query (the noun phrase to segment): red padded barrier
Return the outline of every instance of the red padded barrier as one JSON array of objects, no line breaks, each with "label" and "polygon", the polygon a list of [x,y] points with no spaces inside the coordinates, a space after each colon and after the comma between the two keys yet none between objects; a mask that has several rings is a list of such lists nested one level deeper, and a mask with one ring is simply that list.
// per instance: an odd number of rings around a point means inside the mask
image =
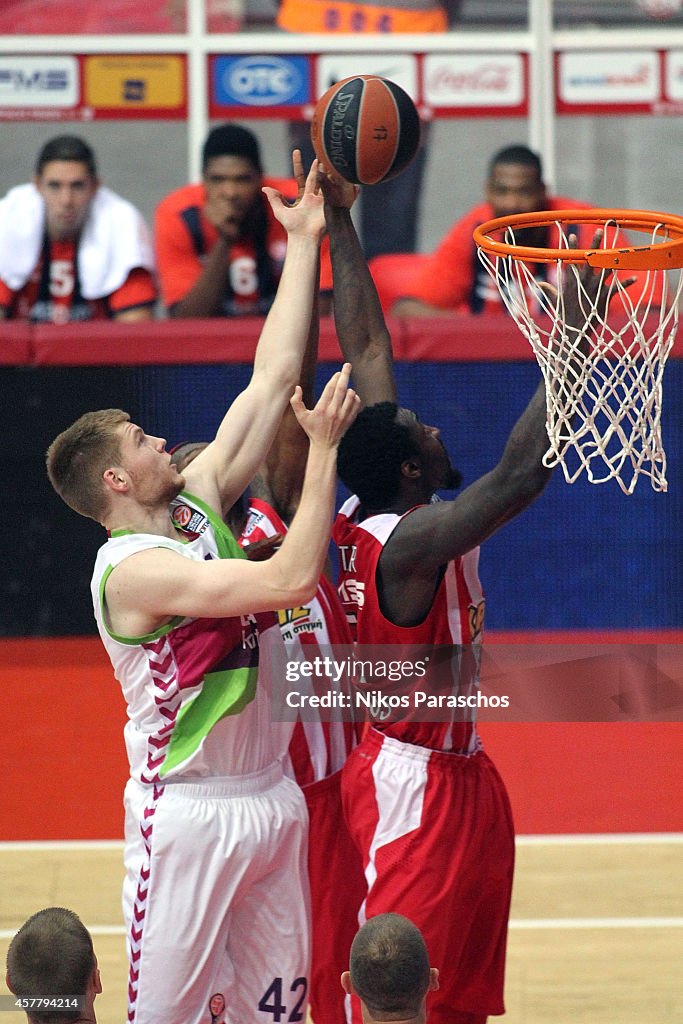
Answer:
[{"label": "red padded barrier", "polygon": [[[126,720],[125,704],[102,645],[98,637],[0,639],[0,689],[3,694],[5,779],[0,800],[0,841],[47,839],[120,839],[123,833],[122,795],[127,769],[122,730]],[[642,832],[683,831],[683,722],[639,722],[481,723],[482,738],[506,781],[519,833]],[[672,644],[683,641],[681,630],[650,632],[488,633],[489,642],[520,643],[634,642]]]},{"label": "red padded barrier", "polygon": [[30,363],[32,359],[32,339],[33,327],[27,323],[0,323],[0,364],[7,365],[24,365]]},{"label": "red padded barrier", "polygon": [[[167,320],[130,324],[102,321],[69,325],[36,325],[33,335],[33,363],[38,366],[55,365],[118,365],[212,363],[251,363],[263,323],[263,318],[246,317],[232,320],[220,319],[198,320]],[[320,359],[339,360],[340,354],[333,323],[324,317],[320,332]]]},{"label": "red padded barrier", "polygon": [[[0,324],[0,363],[36,365],[143,365],[210,363],[250,363],[263,325],[263,318],[247,317],[233,319],[161,320],[144,323],[127,324],[105,321],[60,325]],[[511,318],[495,315],[458,315],[451,318],[387,319],[396,360],[407,362],[529,361],[533,359],[531,348]],[[341,356],[332,317],[323,317],[320,326],[319,360],[339,363]],[[679,336],[672,354],[674,358],[683,358],[683,337]]]}]

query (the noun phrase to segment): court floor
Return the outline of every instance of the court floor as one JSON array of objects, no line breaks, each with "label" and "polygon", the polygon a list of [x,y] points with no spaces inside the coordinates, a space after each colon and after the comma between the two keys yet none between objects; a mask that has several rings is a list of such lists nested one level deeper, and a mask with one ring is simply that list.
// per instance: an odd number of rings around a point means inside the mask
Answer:
[{"label": "court floor", "polygon": [[[518,859],[510,931],[507,975],[505,1024],[666,1024],[683,1018],[683,834],[673,833],[518,836]],[[0,956],[4,962],[8,941],[25,918],[44,906],[63,905],[76,911],[93,933],[104,989],[96,1004],[98,1024],[123,1024],[125,1017],[126,967],[119,895],[122,876],[122,846],[117,842],[0,842]],[[21,1013],[3,1013],[3,1024],[25,1019]],[[0,993],[6,993],[3,969]]]}]

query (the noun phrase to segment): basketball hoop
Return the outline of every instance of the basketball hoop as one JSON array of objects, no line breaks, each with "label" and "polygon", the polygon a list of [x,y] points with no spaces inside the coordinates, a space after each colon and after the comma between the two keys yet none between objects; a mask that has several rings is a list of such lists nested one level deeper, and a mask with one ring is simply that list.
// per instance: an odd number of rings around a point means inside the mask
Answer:
[{"label": "basketball hoop", "polygon": [[[683,217],[655,212],[612,209],[543,211],[500,218],[482,224],[473,232],[480,259],[500,291],[502,301],[530,343],[546,386],[546,422],[550,446],[542,461],[549,469],[561,464],[566,481],[572,484],[584,470],[591,484],[615,478],[625,494],[632,494],[639,476],[648,476],[655,491],[667,491],[666,460],[661,434],[662,373],[675,339],[678,322],[678,305],[683,286]],[[581,323],[566,323],[566,286],[570,273],[577,286]],[[592,299],[580,277],[586,264],[601,272],[597,299]],[[581,241],[582,226],[589,226],[590,234],[602,228],[600,247],[575,247],[577,237]],[[624,231],[644,234],[643,242],[635,245]],[[539,246],[538,229],[544,229],[544,238]]]}]

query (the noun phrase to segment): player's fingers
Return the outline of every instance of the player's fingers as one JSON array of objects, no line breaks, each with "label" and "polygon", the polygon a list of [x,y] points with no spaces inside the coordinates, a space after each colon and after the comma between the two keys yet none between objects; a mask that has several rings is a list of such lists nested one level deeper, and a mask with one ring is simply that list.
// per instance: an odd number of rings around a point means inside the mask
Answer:
[{"label": "player's fingers", "polygon": [[334,388],[329,397],[328,405],[332,413],[336,415],[341,409],[349,384],[351,369],[351,363],[345,363],[335,376]]},{"label": "player's fingers", "polygon": [[347,428],[357,416],[361,406],[361,402],[360,398],[352,388],[348,388],[341,407],[340,413],[340,417]]},{"label": "player's fingers", "polygon": [[318,179],[318,174],[319,162],[316,157],[312,163],[305,181],[305,192],[318,194],[320,187]]},{"label": "player's fingers", "polygon": [[298,419],[306,409],[303,399],[301,385],[296,385],[294,392],[290,399],[290,405]]},{"label": "player's fingers", "polygon": [[272,208],[275,209],[277,205],[282,205],[283,201],[281,193],[276,189],[270,186],[262,186],[262,191],[266,196]]},{"label": "player's fingers", "polygon": [[350,362],[345,362],[339,372],[338,370],[338,378],[336,386],[336,394],[343,398],[348,388],[351,375],[352,366]]},{"label": "player's fingers", "polygon": [[325,385],[318,401],[318,406],[329,404],[334,394],[340,374],[340,371],[336,371],[330,378]]},{"label": "player's fingers", "polygon": [[306,176],[304,169],[302,154],[300,149],[294,149],[292,155],[293,174],[297,183],[298,199],[300,199],[304,193],[306,182]]},{"label": "player's fingers", "polygon": [[558,294],[558,290],[554,285],[549,282],[538,282],[538,287],[551,301],[555,302],[557,298]]}]

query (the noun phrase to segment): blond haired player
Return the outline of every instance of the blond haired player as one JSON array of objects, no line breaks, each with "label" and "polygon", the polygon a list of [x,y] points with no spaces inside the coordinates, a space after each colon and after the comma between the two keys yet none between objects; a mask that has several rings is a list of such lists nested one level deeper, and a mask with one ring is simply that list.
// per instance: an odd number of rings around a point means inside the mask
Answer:
[{"label": "blond haired player", "polygon": [[[208,1022],[221,995],[233,1020],[255,1020],[275,1006],[295,1019],[306,1011],[309,946],[308,895],[305,877],[305,809],[299,789],[283,775],[282,762],[291,729],[270,721],[269,668],[272,646],[283,642],[271,609],[299,604],[313,595],[325,556],[334,491],[336,445],[356,413],[357,397],[348,389],[349,365],[330,380],[314,410],[306,410],[298,387],[291,404],[311,443],[300,507],[282,547],[268,562],[249,563],[221,519],[252,477],[269,448],[299,373],[310,317],[324,219],[314,163],[299,205],[288,207],[272,188],[266,193],[289,237],[281,285],[260,337],[250,383],[229,408],[212,443],[190,464],[184,477],[173,467],[163,439],[148,434],[117,409],[85,415],[54,441],[48,453],[48,471],[54,487],[71,507],[103,524],[110,537],[97,556],[92,586],[97,624],[128,704],[126,738],[131,774],[126,790],[126,877],[124,895],[129,957],[129,1021],[142,1024],[160,1021]],[[188,531],[187,510],[192,520],[192,537],[176,528],[174,514]]]}]

